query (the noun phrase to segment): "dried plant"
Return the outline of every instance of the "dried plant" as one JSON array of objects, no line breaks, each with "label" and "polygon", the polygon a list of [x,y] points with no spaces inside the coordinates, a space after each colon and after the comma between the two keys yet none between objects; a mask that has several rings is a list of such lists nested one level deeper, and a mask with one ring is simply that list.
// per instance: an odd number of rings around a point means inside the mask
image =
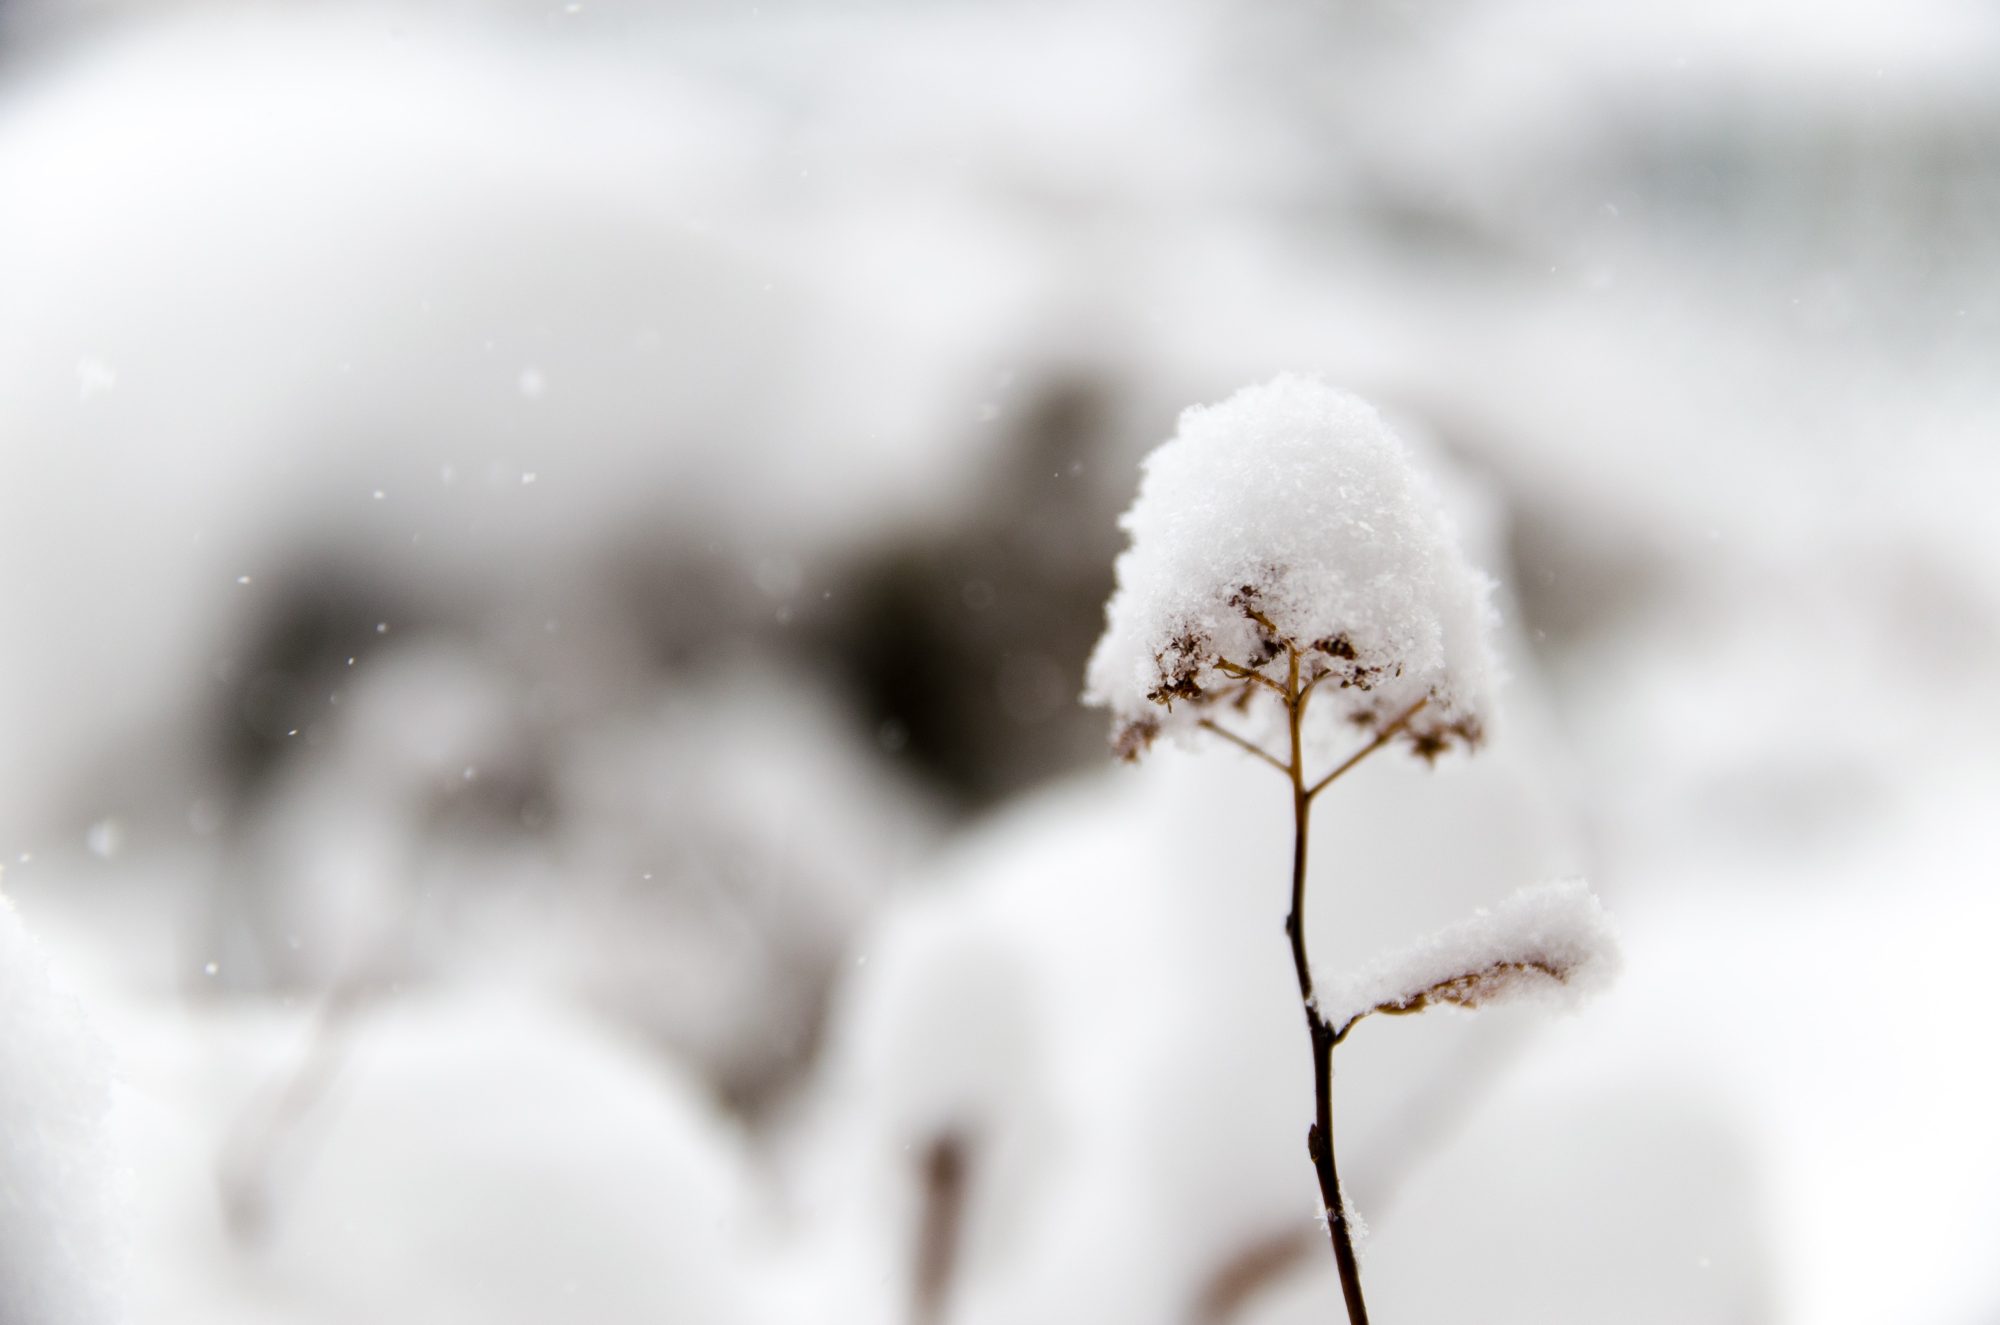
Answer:
[{"label": "dried plant", "polygon": [[[1135,761],[1163,734],[1220,738],[1279,772],[1289,783],[1294,825],[1287,937],[1311,1044],[1316,1101],[1306,1140],[1351,1324],[1368,1321],[1333,1144],[1332,1052],[1363,1016],[1411,1014],[1441,1003],[1470,1009],[1515,994],[1582,989],[1609,973],[1612,949],[1602,911],[1580,883],[1532,890],[1322,994],[1307,952],[1305,910],[1310,814],[1315,799],[1369,756],[1398,740],[1428,762],[1455,748],[1474,750],[1485,736],[1493,686],[1491,582],[1466,563],[1438,499],[1402,443],[1365,401],[1310,380],[1289,375],[1183,415],[1176,436],[1149,456],[1139,496],[1121,523],[1131,538],[1089,672],[1086,699],[1113,710],[1115,753]],[[1359,746],[1335,761],[1327,752],[1342,732],[1358,733]]]}]

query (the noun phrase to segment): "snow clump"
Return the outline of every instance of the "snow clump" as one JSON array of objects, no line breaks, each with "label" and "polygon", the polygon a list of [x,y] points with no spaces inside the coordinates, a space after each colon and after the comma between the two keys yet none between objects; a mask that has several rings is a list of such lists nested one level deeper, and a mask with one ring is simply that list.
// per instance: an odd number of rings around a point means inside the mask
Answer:
[{"label": "snow clump", "polygon": [[1526,888],[1491,910],[1481,909],[1465,919],[1330,985],[1319,1000],[1330,1025],[1340,1031],[1373,1012],[1397,1015],[1417,1012],[1439,1003],[1472,1009],[1502,1000],[1538,999],[1572,1006],[1611,983],[1620,965],[1616,937],[1601,904],[1582,880],[1569,880]]},{"label": "snow clump", "polygon": [[[1189,731],[1217,704],[1250,699],[1265,680],[1283,688],[1296,653],[1301,686],[1315,682],[1307,738],[1337,730],[1340,719],[1379,734],[1392,728],[1427,759],[1456,744],[1477,745],[1489,720],[1497,668],[1490,636],[1496,620],[1490,579],[1468,565],[1435,488],[1413,463],[1410,449],[1365,400],[1307,377],[1287,374],[1182,414],[1176,434],[1147,457],[1138,497],[1120,522],[1131,542],[1116,564],[1117,587],[1107,607],[1107,626],[1089,662],[1085,702],[1111,708],[1118,753],[1135,759],[1161,731]],[[1396,719],[1421,703],[1421,709],[1400,729]]]}]

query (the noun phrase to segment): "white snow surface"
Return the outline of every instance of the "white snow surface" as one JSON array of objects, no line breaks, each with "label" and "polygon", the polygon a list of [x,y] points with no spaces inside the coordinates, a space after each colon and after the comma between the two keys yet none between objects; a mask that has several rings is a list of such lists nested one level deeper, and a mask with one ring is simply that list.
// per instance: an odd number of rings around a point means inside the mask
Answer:
[{"label": "white snow surface", "polygon": [[1476,1008],[1493,1002],[1530,999],[1572,1006],[1608,985],[1617,973],[1620,958],[1615,933],[1602,905],[1583,880],[1567,880],[1526,887],[1495,907],[1478,909],[1473,915],[1330,984],[1320,998],[1322,1010],[1336,1028],[1377,1008],[1405,1006],[1448,983],[1452,988],[1430,999]]},{"label": "white snow surface", "polygon": [[105,1054],[75,1001],[52,988],[43,956],[5,896],[0,894],[0,1321],[60,1325],[87,1325],[116,1319],[110,1213],[113,1189],[104,1128],[111,1086]]},{"label": "white snow surface", "polygon": [[[1494,683],[1492,580],[1468,564],[1436,489],[1413,462],[1411,449],[1364,399],[1306,376],[1287,374],[1182,414],[1176,434],[1146,458],[1139,495],[1120,523],[1131,542],[1116,564],[1117,587],[1107,607],[1107,625],[1088,665],[1086,701],[1111,708],[1118,732],[1156,719],[1164,730],[1189,730],[1202,715],[1200,702],[1161,702],[1162,685],[1189,681],[1207,695],[1237,684],[1216,662],[1255,667],[1282,683],[1288,666],[1283,652],[1268,658],[1251,607],[1334,676],[1315,691],[1309,730],[1326,733],[1336,717],[1379,727],[1418,701],[1430,701],[1410,727],[1412,736],[1476,735],[1490,719]],[[1352,660],[1311,646],[1341,639],[1351,648]]]}]

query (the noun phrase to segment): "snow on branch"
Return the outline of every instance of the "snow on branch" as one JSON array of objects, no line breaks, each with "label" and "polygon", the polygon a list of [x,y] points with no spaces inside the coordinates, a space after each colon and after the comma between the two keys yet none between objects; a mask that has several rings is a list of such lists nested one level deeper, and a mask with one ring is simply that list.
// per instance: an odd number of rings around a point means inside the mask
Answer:
[{"label": "snow on branch", "polygon": [[1176,434],[1147,457],[1139,495],[1121,522],[1131,542],[1116,564],[1117,588],[1107,607],[1107,625],[1089,664],[1085,699],[1113,710],[1115,750],[1134,759],[1162,732],[1191,732],[1228,707],[1247,708],[1261,688],[1280,695],[1295,656],[1320,730],[1337,730],[1341,720],[1380,735],[1421,702],[1417,718],[1391,732],[1428,758],[1454,745],[1477,745],[1490,713],[1493,680],[1491,581],[1466,563],[1440,498],[1404,443],[1365,400],[1309,378],[1287,374],[1181,416]]},{"label": "snow on branch", "polygon": [[1371,1013],[1406,1015],[1440,1003],[1473,1009],[1503,1000],[1537,999],[1572,1005],[1609,984],[1620,965],[1615,935],[1601,905],[1582,880],[1530,886],[1489,911],[1485,909],[1329,987],[1319,1000],[1328,1024],[1342,1037],[1353,1024]]}]

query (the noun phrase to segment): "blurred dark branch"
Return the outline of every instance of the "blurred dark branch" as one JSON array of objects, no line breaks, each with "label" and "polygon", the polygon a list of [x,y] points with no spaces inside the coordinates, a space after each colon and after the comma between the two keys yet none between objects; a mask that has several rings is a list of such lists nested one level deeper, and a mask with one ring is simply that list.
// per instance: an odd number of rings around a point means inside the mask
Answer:
[{"label": "blurred dark branch", "polygon": [[939,1325],[944,1320],[949,1291],[957,1268],[969,1172],[968,1144],[962,1135],[951,1131],[934,1138],[922,1158],[923,1209],[919,1223],[911,1318],[914,1325]]},{"label": "blurred dark branch", "polygon": [[243,1244],[267,1241],[274,1225],[280,1175],[298,1150],[302,1125],[326,1095],[347,1058],[347,1031],[355,1012],[372,994],[369,981],[344,981],[329,992],[315,1017],[302,1058],[290,1074],[271,1084],[243,1110],[224,1141],[217,1159],[216,1175],[225,1223],[232,1237]]},{"label": "blurred dark branch", "polygon": [[1308,1230],[1294,1228],[1256,1239],[1243,1246],[1216,1268],[1197,1296],[1188,1316],[1189,1325],[1227,1325],[1238,1317],[1252,1299],[1291,1273],[1307,1255],[1314,1240]]}]

